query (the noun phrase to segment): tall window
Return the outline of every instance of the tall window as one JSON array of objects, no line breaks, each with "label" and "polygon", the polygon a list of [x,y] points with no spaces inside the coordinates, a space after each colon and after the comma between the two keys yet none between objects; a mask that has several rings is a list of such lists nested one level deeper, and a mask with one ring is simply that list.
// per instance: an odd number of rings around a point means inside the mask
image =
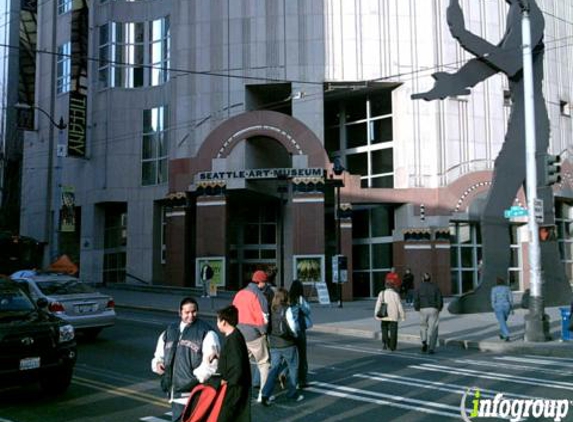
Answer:
[{"label": "tall window", "polygon": [[71,81],[71,42],[67,42],[57,47],[57,62],[56,64],[57,68],[56,85],[58,94],[65,93],[70,91]]},{"label": "tall window", "polygon": [[385,276],[393,265],[392,242],[392,232],[394,228],[394,216],[392,208],[385,206],[375,206],[371,207],[353,207],[353,226],[353,294],[357,297],[371,297],[376,295],[384,285]]},{"label": "tall window", "polygon": [[[451,269],[452,294],[459,295],[474,290],[481,281],[482,251],[482,245],[480,225],[476,223],[458,222],[450,224]],[[512,224],[509,229],[510,231],[510,265],[508,269],[507,279],[512,290],[522,290],[522,272],[523,265],[522,252],[519,239],[520,235],[520,225]]]},{"label": "tall window", "polygon": [[127,207],[125,203],[121,203],[108,207],[105,211],[104,246],[104,254],[103,279],[105,283],[120,283],[125,281],[126,267],[127,228]]},{"label": "tall window", "polygon": [[166,128],[167,118],[167,107],[158,107],[143,111],[143,126],[142,149],[142,185],[155,185],[167,182],[168,144],[168,140]]},{"label": "tall window", "polygon": [[327,102],[325,107],[326,145],[329,154],[339,156],[350,173],[361,175],[361,187],[370,187],[389,188],[393,187],[393,140],[392,117],[391,88],[381,92],[345,98],[344,100]]},{"label": "tall window", "polygon": [[101,88],[116,87],[131,88],[160,85],[168,80],[168,71],[170,60],[170,37],[169,18],[165,17],[154,21],[146,22],[133,22],[123,23],[111,22],[100,27],[99,54],[99,79]]},{"label": "tall window", "polygon": [[558,241],[561,258],[565,266],[567,277],[570,282],[573,278],[573,207],[569,204],[561,202],[557,202],[555,208]]},{"label": "tall window", "polygon": [[58,15],[61,15],[71,11],[72,7],[72,0],[56,0],[58,1],[57,6]]}]

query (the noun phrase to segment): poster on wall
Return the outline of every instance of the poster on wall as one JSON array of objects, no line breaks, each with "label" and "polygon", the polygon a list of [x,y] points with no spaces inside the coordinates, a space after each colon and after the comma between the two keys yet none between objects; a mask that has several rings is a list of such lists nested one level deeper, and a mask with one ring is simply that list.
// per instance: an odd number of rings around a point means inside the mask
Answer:
[{"label": "poster on wall", "polygon": [[325,260],[324,255],[293,255],[293,274],[295,274],[295,278],[302,282],[305,290],[305,295],[312,299],[317,299],[320,304],[330,304],[330,300],[327,287],[325,280]]},{"label": "poster on wall", "polygon": [[221,288],[225,287],[225,276],[226,278],[225,269],[225,257],[196,257],[195,274],[195,285],[198,287],[202,287],[201,272],[204,266],[207,264],[211,267],[213,275],[211,281],[211,285]]},{"label": "poster on wall", "polygon": [[60,232],[74,232],[76,223],[75,220],[75,190],[73,186],[62,186],[61,197],[60,222]]}]

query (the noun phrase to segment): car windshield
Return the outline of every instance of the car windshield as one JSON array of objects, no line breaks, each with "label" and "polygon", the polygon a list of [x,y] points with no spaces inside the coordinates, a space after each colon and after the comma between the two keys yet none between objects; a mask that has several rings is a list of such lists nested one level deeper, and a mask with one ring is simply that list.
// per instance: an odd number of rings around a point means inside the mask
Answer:
[{"label": "car windshield", "polygon": [[27,295],[22,291],[16,288],[4,288],[0,286],[0,315],[6,312],[19,311],[31,311],[35,310],[35,306]]},{"label": "car windshield", "polygon": [[72,294],[91,293],[95,290],[90,286],[81,282],[80,280],[76,279],[63,279],[61,280],[47,280],[37,281],[37,285],[44,295],[48,296],[52,295],[67,294]]}]

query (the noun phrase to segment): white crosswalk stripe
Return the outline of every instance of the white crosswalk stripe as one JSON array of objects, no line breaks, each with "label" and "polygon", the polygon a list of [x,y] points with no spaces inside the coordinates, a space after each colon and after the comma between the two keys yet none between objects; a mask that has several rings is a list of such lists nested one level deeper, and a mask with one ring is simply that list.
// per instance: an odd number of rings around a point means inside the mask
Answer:
[{"label": "white crosswalk stripe", "polygon": [[[554,358],[549,359],[536,357],[536,358],[527,357],[507,356],[501,357],[495,357],[496,361],[497,360],[533,364],[537,366],[556,366],[560,368],[564,368],[573,369],[573,360],[565,358],[557,360]],[[556,370],[562,373],[562,370]]]},{"label": "white crosswalk stripe", "polygon": [[171,422],[171,412],[168,412],[161,416],[163,416],[164,417],[149,416],[143,417],[139,419],[140,421],[145,422]]},{"label": "white crosswalk stripe", "polygon": [[499,369],[501,368],[516,371],[528,371],[544,373],[562,377],[573,377],[573,371],[566,371],[558,369],[555,369],[544,367],[539,368],[534,366],[529,365],[505,363],[497,361],[486,361],[466,359],[459,359],[454,361],[455,363],[459,363],[465,366],[470,365],[488,367],[493,367]]},{"label": "white crosswalk stripe", "polygon": [[544,388],[560,389],[573,391],[573,383],[542,379],[541,378],[525,377],[500,373],[491,374],[469,369],[430,364],[423,364],[419,365],[410,365],[409,368],[434,372],[439,372],[475,378],[480,378],[487,379],[510,382],[520,384],[532,385],[536,386],[543,385]]},{"label": "white crosswalk stripe", "polygon": [[[436,381],[425,380],[420,378],[410,377],[375,372],[371,372],[366,374],[355,374],[354,377],[374,380],[416,387],[418,388],[429,389],[433,391],[443,391],[459,395],[463,395],[468,388],[467,385],[447,383]],[[511,393],[507,394],[502,391],[483,388],[480,388],[480,392],[484,398],[493,397],[499,393],[504,393],[505,397],[527,399],[538,399],[542,397],[535,397],[524,395]]]},{"label": "white crosswalk stripe", "polygon": [[325,395],[386,406],[395,407],[430,414],[453,418],[459,420],[460,416],[460,407],[439,403],[435,403],[423,400],[389,394],[328,383],[316,382],[311,382],[310,385],[306,390],[312,392]]}]

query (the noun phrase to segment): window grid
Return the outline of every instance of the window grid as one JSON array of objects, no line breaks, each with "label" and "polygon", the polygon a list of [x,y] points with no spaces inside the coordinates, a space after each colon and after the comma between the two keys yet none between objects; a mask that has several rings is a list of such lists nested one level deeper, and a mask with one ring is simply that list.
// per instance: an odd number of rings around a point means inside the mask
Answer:
[{"label": "window grid", "polygon": [[338,142],[333,146],[339,150],[329,152],[340,157],[346,168],[353,174],[360,174],[361,187],[375,187],[392,188],[394,184],[393,157],[392,114],[390,105],[383,110],[375,110],[376,102],[381,102],[380,99],[389,100],[391,91],[382,94],[365,97],[361,100],[357,99],[339,104],[339,112],[336,121],[326,122],[332,126],[327,127],[327,132],[333,135],[338,132]]},{"label": "window grid", "polygon": [[57,60],[56,64],[57,68],[56,85],[58,94],[65,93],[70,91],[71,83],[71,42],[67,42],[57,47]]},{"label": "window grid", "polygon": [[125,23],[111,22],[100,27],[99,54],[99,79],[101,88],[113,87],[132,88],[147,86],[156,86],[164,83],[169,79],[170,51],[170,26],[168,16],[154,21],[142,22],[129,22]]},{"label": "window grid", "polygon": [[144,110],[143,115],[142,150],[142,186],[162,184],[167,182],[168,146],[168,133],[166,129],[167,117],[167,107],[160,107]]}]

